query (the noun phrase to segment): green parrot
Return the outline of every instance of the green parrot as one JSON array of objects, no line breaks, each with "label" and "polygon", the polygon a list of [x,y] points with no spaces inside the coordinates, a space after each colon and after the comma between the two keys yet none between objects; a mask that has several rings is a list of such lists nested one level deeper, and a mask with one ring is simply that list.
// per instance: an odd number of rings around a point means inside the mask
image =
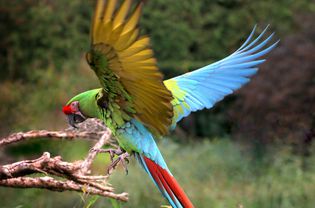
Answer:
[{"label": "green parrot", "polygon": [[168,80],[163,81],[163,77],[159,70],[150,45],[150,40],[148,36],[140,35],[138,25],[143,5],[142,1],[132,8],[132,0],[125,0],[120,3],[116,0],[97,0],[91,27],[91,48],[86,54],[86,59],[90,67],[95,72],[102,87],[84,92],[75,96],[63,107],[63,111],[68,117],[70,125],[74,126],[88,118],[97,118],[102,120],[118,141],[120,148],[110,152],[117,154],[118,158],[109,167],[114,168],[119,162],[123,163],[129,156],[133,155],[148,174],[163,195],[168,201],[172,207],[178,208],[183,207],[192,208],[193,204],[176,181],[167,166],[154,139],[162,137],[175,127],[177,122],[192,112],[206,108],[210,108],[217,102],[249,81],[249,78],[257,72],[257,66],[265,61],[260,57],[271,51],[279,42],[266,46],[273,34],[262,40],[267,28],[254,40],[255,28],[242,46],[235,52],[224,59],[199,69]]}]

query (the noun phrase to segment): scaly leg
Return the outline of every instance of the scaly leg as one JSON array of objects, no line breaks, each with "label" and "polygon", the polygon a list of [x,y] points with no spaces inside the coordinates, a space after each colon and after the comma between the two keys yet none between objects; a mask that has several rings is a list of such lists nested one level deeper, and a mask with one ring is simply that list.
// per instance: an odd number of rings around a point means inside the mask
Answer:
[{"label": "scaly leg", "polygon": [[123,167],[126,172],[126,174],[128,174],[128,170],[127,165],[129,162],[129,158],[130,156],[128,152],[124,152],[118,156],[118,158],[113,161],[112,162],[108,168],[107,170],[108,174],[111,174],[112,172],[117,166],[119,162],[121,163]]}]

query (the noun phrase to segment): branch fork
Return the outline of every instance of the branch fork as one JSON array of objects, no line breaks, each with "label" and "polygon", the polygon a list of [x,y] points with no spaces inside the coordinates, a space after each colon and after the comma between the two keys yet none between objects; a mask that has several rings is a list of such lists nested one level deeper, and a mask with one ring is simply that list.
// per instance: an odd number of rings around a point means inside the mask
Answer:
[{"label": "branch fork", "polygon": [[110,130],[105,127],[103,123],[96,119],[88,119],[87,121],[82,123],[78,129],[74,129],[72,128],[61,131],[33,130],[28,132],[23,132],[12,134],[5,138],[0,139],[0,148],[7,145],[31,139],[45,138],[62,139],[69,139],[73,140],[78,139],[87,139],[97,141],[90,150],[85,159],[72,162],[64,161],[61,156],[52,157],[49,152],[44,152],[41,157],[31,160],[24,160],[4,165],[0,165],[0,186],[19,188],[38,188],[61,192],[66,191],[73,191],[85,193],[107,197],[126,202],[128,199],[128,194],[124,192],[122,193],[115,193],[113,188],[108,182],[109,174],[105,175],[92,175],[91,167],[93,162],[103,146],[108,145],[115,147],[112,139]]}]

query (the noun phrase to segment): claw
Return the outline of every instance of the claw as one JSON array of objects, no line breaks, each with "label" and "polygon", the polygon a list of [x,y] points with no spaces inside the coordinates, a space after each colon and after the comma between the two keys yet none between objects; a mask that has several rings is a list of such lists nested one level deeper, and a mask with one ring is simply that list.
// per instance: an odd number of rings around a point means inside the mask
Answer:
[{"label": "claw", "polygon": [[116,168],[119,162],[121,163],[126,172],[126,176],[128,173],[127,163],[128,165],[129,163],[129,159],[128,159],[130,156],[128,152],[123,152],[125,153],[120,154],[117,159],[113,161],[110,165],[107,170],[107,173],[110,175],[115,168]]},{"label": "claw", "polygon": [[113,160],[116,155],[118,156],[124,153],[124,151],[120,148],[116,149],[101,149],[97,150],[99,154],[100,153],[109,153],[111,161],[112,163],[113,161]]},{"label": "claw", "polygon": [[[99,153],[109,153],[111,161],[111,163],[107,169],[107,172],[109,176],[116,167],[117,167],[118,163],[121,163],[126,172],[126,174],[128,174],[128,170],[127,165],[128,165],[130,161],[129,160],[130,155],[119,147],[116,149],[100,149],[94,150],[92,151],[96,151]],[[119,157],[114,160],[114,157],[117,155]]]}]

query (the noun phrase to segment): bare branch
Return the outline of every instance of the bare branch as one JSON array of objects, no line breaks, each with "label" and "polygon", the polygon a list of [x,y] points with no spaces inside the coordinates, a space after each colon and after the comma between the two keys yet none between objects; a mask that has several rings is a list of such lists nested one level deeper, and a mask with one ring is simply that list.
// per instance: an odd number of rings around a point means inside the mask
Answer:
[{"label": "bare branch", "polygon": [[[50,153],[46,152],[40,157],[36,159],[19,161],[14,163],[0,166],[0,186],[20,188],[40,188],[55,191],[74,191],[86,193],[93,195],[98,195],[124,201],[128,201],[128,194],[126,193],[117,194],[108,182],[109,175],[100,176],[98,175],[91,175],[91,166],[100,149],[105,145],[115,145],[111,139],[111,132],[99,121],[95,119],[88,119],[88,121],[81,124],[79,128],[77,129],[70,128],[63,131],[51,131],[43,130],[37,131],[35,130],[23,133],[23,132],[13,134],[0,140],[0,147],[10,144],[30,139],[43,138],[51,138],[58,139],[62,138],[71,139],[88,139],[97,140],[96,144],[91,148],[86,158],[82,160],[71,162],[63,161],[61,156],[51,157]],[[43,178],[42,174],[46,175]],[[38,175],[31,175],[35,173]]]},{"label": "bare branch", "polygon": [[98,195],[115,199],[123,201],[128,201],[128,195],[127,193],[115,194],[111,192],[100,190],[83,184],[83,185],[70,180],[60,181],[48,176],[44,176],[46,177],[39,177],[35,178],[29,177],[21,177],[8,179],[0,180],[0,185],[2,186],[20,188],[37,188],[48,189],[48,190],[61,192],[66,191],[74,191],[92,194],[93,195]]},{"label": "bare branch", "polygon": [[81,173],[84,174],[89,174],[88,170],[89,171],[94,160],[99,150],[103,147],[106,142],[107,139],[110,138],[111,138],[111,134],[109,131],[107,133],[106,131],[103,135],[90,151],[88,155],[84,161],[81,166]]},{"label": "bare branch", "polygon": [[71,140],[80,138],[82,139],[99,140],[99,139],[104,133],[108,131],[108,130],[100,120],[96,119],[88,119],[84,122],[79,124],[77,129],[71,127],[65,130],[61,131],[36,130],[33,130],[26,132],[13,133],[7,137],[3,138],[0,139],[0,147],[10,144],[31,139],[51,138],[54,139],[69,139]]},{"label": "bare branch", "polygon": [[75,139],[79,138],[94,139],[94,140],[99,138],[102,132],[101,133],[83,132],[60,131],[55,131],[39,130],[31,130],[33,131],[14,133],[7,137],[0,140],[0,147],[6,145],[30,139],[50,138],[57,139]]}]

